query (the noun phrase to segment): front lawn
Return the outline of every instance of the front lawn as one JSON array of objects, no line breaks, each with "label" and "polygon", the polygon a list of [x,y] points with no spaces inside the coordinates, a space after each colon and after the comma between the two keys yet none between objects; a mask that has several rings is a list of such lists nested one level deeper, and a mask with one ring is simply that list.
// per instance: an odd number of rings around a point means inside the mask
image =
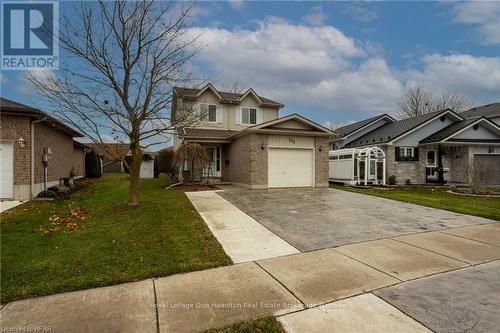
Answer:
[{"label": "front lawn", "polygon": [[211,329],[204,332],[205,333],[284,333],[286,332],[283,327],[275,317],[269,316],[259,319],[246,321],[220,328]]},{"label": "front lawn", "polygon": [[358,189],[345,186],[335,185],[330,185],[331,188],[386,198],[441,209],[493,219],[500,220],[500,198],[473,197],[471,196],[461,196],[448,193],[446,188],[416,187],[403,187],[391,189],[382,189],[378,188],[364,189]]},{"label": "front lawn", "polygon": [[164,188],[167,182],[165,177],[141,181],[141,206],[132,208],[127,205],[128,187],[127,176],[122,174],[103,177],[69,199],[49,202],[31,201],[1,215],[1,303],[18,299],[139,280],[178,273],[211,268],[231,264],[230,260],[182,191]]}]

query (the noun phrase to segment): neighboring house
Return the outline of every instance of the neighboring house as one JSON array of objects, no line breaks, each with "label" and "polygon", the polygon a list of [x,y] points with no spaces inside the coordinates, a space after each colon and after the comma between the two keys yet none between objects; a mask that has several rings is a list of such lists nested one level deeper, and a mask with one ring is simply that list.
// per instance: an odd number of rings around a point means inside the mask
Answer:
[{"label": "neighboring house", "polygon": [[27,200],[35,196],[45,188],[58,184],[61,178],[65,178],[71,175],[78,177],[84,176],[85,170],[85,145],[74,141],[73,137],[82,137],[82,135],[70,127],[39,110],[35,108],[6,99],[0,97],[0,199],[9,199]]},{"label": "neighboring house", "polygon": [[[156,159],[157,153],[153,152],[143,152],[142,162],[141,165],[139,178],[144,179],[155,178],[158,173],[158,165]],[[132,159],[132,153],[130,149],[126,155],[128,163],[131,163]],[[126,168],[126,166],[123,167]]]},{"label": "neighboring house", "polygon": [[[202,117],[201,121],[190,124],[179,125],[174,136],[174,149],[177,150],[183,142],[199,143],[205,147],[210,160],[210,168],[203,170],[196,168],[191,173],[196,181],[203,176],[209,176],[217,181],[227,181],[254,189],[281,187],[328,187],[328,141],[333,132],[299,115],[295,114],[279,118],[279,111],[284,105],[259,95],[251,88],[242,94],[219,91],[209,83],[203,89],[173,88],[172,118],[174,122],[179,122],[183,119],[192,119],[185,114],[196,114]],[[191,166],[187,163],[184,169],[188,170]]]},{"label": "neighboring house", "polygon": [[[495,103],[456,113],[449,109],[397,121],[387,115],[381,115],[334,130],[337,136],[329,142],[332,149],[330,153],[330,179],[350,183],[362,183],[366,174],[369,183],[378,183],[383,176],[395,175],[397,183],[467,183],[469,175],[475,165],[488,165],[492,174],[489,180],[489,184],[500,184],[500,103]],[[371,147],[379,147],[383,152],[371,159],[368,168],[364,168],[363,154]],[[386,173],[382,171],[385,158]]]},{"label": "neighboring house", "polygon": [[119,143],[89,144],[96,152],[101,157],[102,161],[102,174],[111,173],[120,173],[124,172],[123,161],[129,150],[129,144],[120,142]]}]

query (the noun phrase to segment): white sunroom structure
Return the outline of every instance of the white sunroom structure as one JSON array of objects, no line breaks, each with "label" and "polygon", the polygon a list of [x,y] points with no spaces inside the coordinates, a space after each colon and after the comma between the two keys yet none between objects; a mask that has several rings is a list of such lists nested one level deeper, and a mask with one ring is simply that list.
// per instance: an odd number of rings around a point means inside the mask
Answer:
[{"label": "white sunroom structure", "polygon": [[380,185],[386,185],[386,157],[384,151],[379,147],[374,146],[370,147],[355,149],[357,148],[342,149],[329,151],[329,179],[336,182],[341,182],[350,184],[367,185],[371,184]]}]

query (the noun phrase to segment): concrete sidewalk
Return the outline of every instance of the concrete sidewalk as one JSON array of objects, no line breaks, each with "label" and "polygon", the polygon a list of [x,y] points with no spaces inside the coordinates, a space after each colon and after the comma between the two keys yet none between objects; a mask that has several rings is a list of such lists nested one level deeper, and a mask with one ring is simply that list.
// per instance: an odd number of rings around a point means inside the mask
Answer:
[{"label": "concrete sidewalk", "polygon": [[15,207],[24,203],[28,201],[11,200],[7,200],[9,201],[0,201],[0,213],[4,212]]},{"label": "concrete sidewalk", "polygon": [[187,196],[195,207],[211,231],[221,244],[228,256],[236,263],[246,262],[275,257],[299,253],[301,252],[263,226],[259,223],[213,191],[201,191],[199,192],[186,192]]},{"label": "concrete sidewalk", "polygon": [[[480,322],[477,327],[500,327],[500,321],[486,314],[497,313],[500,308],[499,287],[493,281],[500,273],[500,247],[494,245],[500,234],[500,224],[453,229],[442,232],[429,232],[405,237],[348,245],[336,248],[291,255],[202,271],[175,275],[163,278],[12,302],[0,310],[0,325],[4,330],[16,327],[50,326],[53,332],[195,332],[269,315],[279,316],[285,326],[294,332],[330,332],[334,326],[337,332],[349,332],[353,330],[427,332],[430,325],[422,325],[419,316],[427,311],[425,304],[418,301],[419,293],[426,284],[418,284],[425,279],[430,291],[424,295],[427,303],[437,307],[443,305],[437,299],[453,299],[454,292],[468,301],[447,303],[454,313],[466,313],[468,309],[483,309],[474,317]],[[454,316],[444,316],[440,327],[453,327]],[[479,269],[485,272],[480,279],[473,272]],[[461,237],[456,234],[469,235],[477,240]],[[338,312],[346,306],[350,311]],[[447,275],[454,279],[438,278]],[[483,319],[493,323],[482,323]]]}]

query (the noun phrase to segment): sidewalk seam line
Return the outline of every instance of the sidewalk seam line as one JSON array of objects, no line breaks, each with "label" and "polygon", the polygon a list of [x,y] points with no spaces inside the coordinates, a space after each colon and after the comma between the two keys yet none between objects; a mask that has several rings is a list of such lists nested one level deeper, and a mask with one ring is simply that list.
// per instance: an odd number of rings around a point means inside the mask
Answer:
[{"label": "sidewalk seam line", "polygon": [[152,280],[154,296],[155,307],[156,323],[157,333],[160,333],[159,317],[158,306],[157,294],[156,290],[155,279],[153,278]]},{"label": "sidewalk seam line", "polygon": [[380,300],[392,307],[396,309],[402,313],[416,322],[420,324],[427,329],[432,332],[436,332],[419,320],[415,318],[401,309],[395,305],[389,302],[383,298],[373,293],[371,293],[372,295],[376,297]]},{"label": "sidewalk seam line", "polygon": [[401,243],[407,245],[433,253],[450,259],[464,263],[471,267],[472,263],[466,262],[466,261],[455,258],[452,257],[435,251],[424,248],[420,246],[409,243],[407,243],[401,240],[395,239],[391,239],[393,240]]},{"label": "sidewalk seam line", "polygon": [[459,237],[464,239],[478,242],[484,244],[496,247],[500,247],[500,246],[492,244],[482,241],[475,239],[470,238],[459,235],[458,235],[451,233],[445,232],[449,230],[450,229],[447,229],[443,231],[437,231],[439,232],[448,235]]},{"label": "sidewalk seam line", "polygon": [[270,276],[276,281],[284,288],[301,303],[304,307],[304,308],[308,308],[306,304],[302,300],[301,298],[300,298],[283,283],[279,280],[277,278],[264,268],[256,261],[253,262],[266,273]]},{"label": "sidewalk seam line", "polygon": [[355,261],[360,263],[377,271],[381,273],[397,280],[401,282],[403,282],[406,280],[402,280],[397,277],[396,277],[368,264],[362,261],[345,254],[335,249],[338,249],[336,248],[332,248],[329,250],[335,251],[335,252],[340,254]]}]

